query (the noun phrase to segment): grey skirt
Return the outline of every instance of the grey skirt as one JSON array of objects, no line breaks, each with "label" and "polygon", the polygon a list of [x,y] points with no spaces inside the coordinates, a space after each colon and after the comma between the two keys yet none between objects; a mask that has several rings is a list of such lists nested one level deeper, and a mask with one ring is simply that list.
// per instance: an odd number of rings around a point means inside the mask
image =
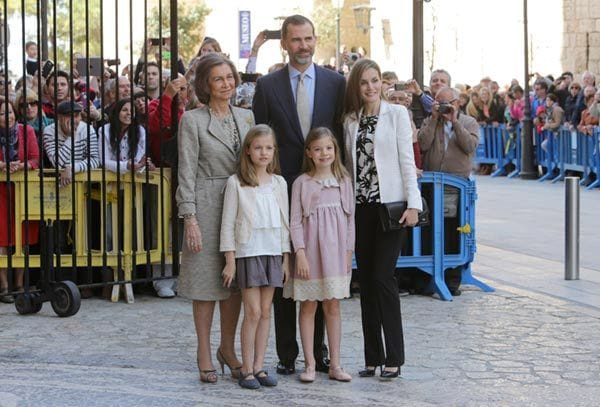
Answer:
[{"label": "grey skirt", "polygon": [[241,258],[236,258],[236,266],[237,282],[240,289],[259,287],[283,287],[283,277],[282,256],[273,256],[265,255],[263,256],[257,256]]}]

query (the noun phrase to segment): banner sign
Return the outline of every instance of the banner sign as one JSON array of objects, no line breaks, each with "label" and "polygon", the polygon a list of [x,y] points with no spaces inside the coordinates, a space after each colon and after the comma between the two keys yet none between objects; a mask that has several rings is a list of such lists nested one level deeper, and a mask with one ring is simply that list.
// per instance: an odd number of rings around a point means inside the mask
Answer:
[{"label": "banner sign", "polygon": [[251,43],[251,20],[250,11],[239,11],[239,58],[249,58],[251,51],[252,44]]}]

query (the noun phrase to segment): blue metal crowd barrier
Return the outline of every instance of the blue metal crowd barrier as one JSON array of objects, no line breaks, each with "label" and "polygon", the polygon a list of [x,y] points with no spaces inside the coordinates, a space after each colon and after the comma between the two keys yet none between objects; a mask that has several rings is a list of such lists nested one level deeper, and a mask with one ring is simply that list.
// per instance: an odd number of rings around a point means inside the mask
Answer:
[{"label": "blue metal crowd barrier", "polygon": [[555,136],[555,141],[558,151],[558,165],[559,173],[552,181],[553,183],[559,181],[564,180],[567,171],[576,171],[582,173],[581,185],[586,185],[590,182],[591,170],[589,159],[591,157],[590,148],[592,148],[593,138],[588,135],[561,127],[560,131]]},{"label": "blue metal crowd barrier", "polygon": [[[477,279],[472,275],[471,266],[476,250],[475,229],[475,202],[477,198],[475,181],[444,173],[434,172],[424,172],[419,181],[422,187],[427,184],[431,185],[432,199],[429,203],[431,223],[430,227],[432,230],[431,255],[423,255],[422,228],[412,228],[413,248],[413,255],[402,255],[397,262],[397,268],[416,267],[432,276],[431,287],[444,300],[451,300],[452,296],[449,291],[444,280],[444,273],[449,268],[462,267],[462,284],[474,285],[487,292],[495,291],[493,288]],[[459,193],[459,203],[457,213],[458,221],[460,226],[457,231],[459,235],[459,249],[457,254],[445,254],[444,227],[444,186],[455,187]]]},{"label": "blue metal crowd barrier", "polygon": [[[569,170],[581,173],[580,185],[588,185],[586,189],[592,189],[600,186],[600,152],[600,127],[595,127],[593,134],[588,135],[561,127],[557,132],[546,130],[538,132],[534,129],[534,155],[535,164],[541,167],[544,173],[537,181],[553,180],[552,182],[563,180]],[[486,125],[480,127],[480,142],[475,155],[474,162],[478,164],[492,164],[497,167],[491,175],[493,177],[504,175],[511,177],[519,175],[521,168],[521,125],[508,129],[503,124],[497,127]],[[514,170],[508,173],[507,168],[508,163],[514,165]]]},{"label": "blue metal crowd barrier", "polygon": [[[521,164],[520,159],[521,142],[520,139],[520,127],[508,129],[505,125],[492,126],[492,125],[480,126],[480,141],[475,155],[474,162],[478,164],[493,164],[497,167],[491,175],[493,177],[507,175],[512,178],[520,173]],[[514,170],[507,174],[507,164],[514,164]]]},{"label": "blue metal crowd barrier", "polygon": [[545,173],[537,180],[541,182],[552,178],[555,176],[555,171],[558,167],[560,154],[558,149],[559,145],[557,142],[557,136],[554,132],[547,130],[540,132],[534,129],[535,151],[535,156],[537,163]]},{"label": "blue metal crowd barrier", "polygon": [[596,180],[586,187],[589,190],[600,186],[600,127],[595,127],[592,137],[590,137],[588,149],[589,154],[588,158],[588,162],[591,169],[591,172],[595,174]]}]

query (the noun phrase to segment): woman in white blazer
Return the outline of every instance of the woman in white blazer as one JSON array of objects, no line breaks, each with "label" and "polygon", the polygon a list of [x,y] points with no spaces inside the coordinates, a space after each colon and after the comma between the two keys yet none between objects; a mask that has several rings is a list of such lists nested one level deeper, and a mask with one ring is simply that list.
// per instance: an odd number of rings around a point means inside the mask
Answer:
[{"label": "woman in white blazer", "polygon": [[346,152],[346,164],[354,183],[356,202],[356,253],[361,294],[361,304],[365,359],[365,369],[359,372],[360,377],[375,376],[376,366],[382,366],[380,378],[391,379],[400,375],[400,367],[404,362],[404,347],[400,305],[396,281],[394,275],[395,265],[400,252],[400,231],[384,232],[379,217],[379,207],[383,202],[408,201],[408,207],[400,221],[406,226],[414,226],[418,219],[418,212],[422,209],[412,145],[412,132],[410,119],[406,107],[387,103],[382,98],[381,70],[374,61],[363,59],[355,64],[349,76],[346,94],[344,117],[344,133]]}]

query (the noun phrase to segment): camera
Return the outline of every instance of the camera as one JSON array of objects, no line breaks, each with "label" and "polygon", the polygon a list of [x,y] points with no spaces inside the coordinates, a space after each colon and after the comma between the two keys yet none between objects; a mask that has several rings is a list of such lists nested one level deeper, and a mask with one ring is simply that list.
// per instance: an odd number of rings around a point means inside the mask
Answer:
[{"label": "camera", "polygon": [[356,62],[359,58],[360,60],[360,54],[355,52],[353,52],[348,54],[348,59],[352,62]]},{"label": "camera", "polygon": [[453,112],[454,108],[450,103],[440,103],[438,109],[439,113],[442,114],[448,114]]},{"label": "camera", "polygon": [[41,76],[45,79],[47,79],[49,75],[53,72],[54,68],[54,64],[51,60],[47,60],[42,67],[41,72]]},{"label": "camera", "polygon": [[265,30],[264,32],[266,40],[280,40],[281,38],[281,30]]},{"label": "camera", "polygon": [[406,83],[395,83],[394,86],[394,90],[397,91],[405,91],[406,89]]}]

